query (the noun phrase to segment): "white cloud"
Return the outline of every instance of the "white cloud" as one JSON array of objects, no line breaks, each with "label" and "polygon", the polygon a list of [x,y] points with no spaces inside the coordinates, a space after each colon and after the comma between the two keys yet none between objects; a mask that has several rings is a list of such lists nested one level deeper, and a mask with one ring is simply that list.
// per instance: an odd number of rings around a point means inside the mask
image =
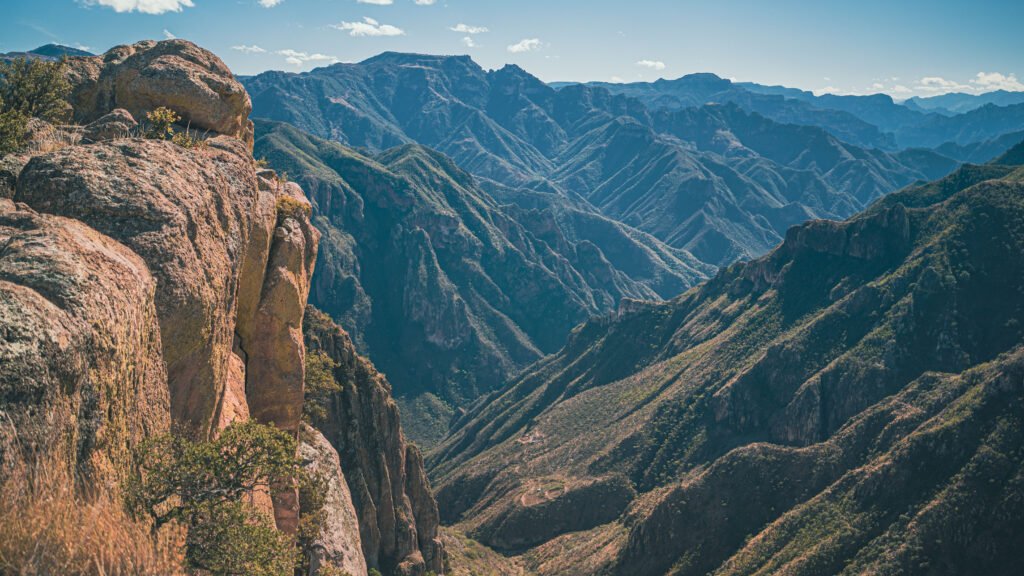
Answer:
[{"label": "white cloud", "polygon": [[406,34],[403,30],[392,25],[382,24],[371,18],[365,16],[362,22],[344,22],[330,26],[339,30],[348,31],[350,35],[356,37],[379,36],[398,36]]},{"label": "white cloud", "polygon": [[460,23],[450,28],[451,31],[467,34],[478,34],[490,32],[488,28],[480,26],[473,26],[462,23]]},{"label": "white cloud", "polygon": [[171,32],[167,29],[165,29],[167,28],[163,29],[163,34],[165,38],[166,39],[176,39],[177,37]]},{"label": "white cloud", "polygon": [[258,3],[262,6],[266,8],[271,8],[278,5],[284,1],[282,0],[258,0]]},{"label": "white cloud", "polygon": [[290,49],[286,49],[275,52],[278,54],[286,57],[285,60],[288,64],[299,66],[307,62],[328,62],[335,63],[339,61],[337,57],[316,53],[311,54]]},{"label": "white cloud", "polygon": [[267,51],[261,47],[257,45],[244,45],[240,45],[232,46],[232,50],[239,51],[245,53],[264,53]]},{"label": "white cloud", "polygon": [[526,52],[537,51],[542,48],[542,43],[540,39],[534,38],[524,39],[517,43],[508,46],[507,49],[509,53],[522,53]]},{"label": "white cloud", "polygon": [[983,92],[998,90],[1017,91],[1024,91],[1024,84],[1021,83],[1014,74],[1005,75],[997,72],[980,72],[969,82]]},{"label": "white cloud", "polygon": [[919,80],[916,87],[918,91],[934,94],[969,91],[972,87],[957,82],[940,77],[934,76],[930,77],[924,77]]},{"label": "white cloud", "polygon": [[357,0],[358,3],[376,5],[393,5],[393,0]]},{"label": "white cloud", "polygon": [[646,60],[641,60],[635,63],[638,66],[660,71],[666,69],[666,64],[660,61]]},{"label": "white cloud", "polygon": [[120,13],[129,12],[139,12],[147,14],[162,14],[168,12],[180,12],[183,8],[194,7],[193,0],[80,0],[86,6],[97,5],[111,8],[116,12]]},{"label": "white cloud", "polygon": [[462,39],[463,46],[464,45],[469,48],[473,48],[477,46],[477,45],[474,40],[471,36],[467,36]]},{"label": "white cloud", "polygon": [[618,76],[613,76],[609,79],[611,83],[616,83],[618,84],[625,83],[624,79]]},{"label": "white cloud", "polygon": [[434,5],[436,1],[436,0],[414,0],[416,5],[427,5],[425,6]]}]

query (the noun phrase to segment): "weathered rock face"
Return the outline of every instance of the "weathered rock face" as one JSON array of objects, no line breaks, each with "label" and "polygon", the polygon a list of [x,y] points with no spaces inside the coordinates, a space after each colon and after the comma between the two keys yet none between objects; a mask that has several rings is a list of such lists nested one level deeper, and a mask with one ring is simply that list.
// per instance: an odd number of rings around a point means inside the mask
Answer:
[{"label": "weathered rock face", "polygon": [[155,282],[142,259],[118,242],[76,221],[42,214],[0,198],[0,412],[5,420],[0,430],[0,481],[21,456],[49,454],[81,474],[81,480],[102,486],[121,478],[128,465],[131,448],[145,436],[166,431],[170,423],[170,409],[154,300]]},{"label": "weathered rock face", "polygon": [[90,122],[118,108],[123,108],[136,118],[143,118],[145,113],[162,106],[172,109],[182,117],[182,122],[200,130],[206,130],[243,139],[251,148],[253,140],[252,122],[247,119],[252,107],[248,94],[224,63],[212,53],[184,40],[168,40],[159,42],[149,41],[115,47],[102,56],[71,59],[69,75],[74,87],[72,98],[76,122]]},{"label": "weathered rock face", "polygon": [[159,283],[156,297],[174,418],[201,431],[212,431],[214,414],[224,390],[234,338],[240,275],[253,229],[273,218],[273,198],[259,190],[253,163],[241,141],[223,137],[210,140],[207,150],[187,150],[165,141],[123,140],[86,146],[73,146],[32,159],[20,175],[15,199],[40,211],[75,218],[121,241],[144,259]]},{"label": "weathered rock face", "polygon": [[118,108],[109,113],[102,116],[84,127],[82,135],[83,140],[87,142],[98,142],[129,137],[138,125],[135,119],[128,111]]},{"label": "weathered rock face", "polygon": [[316,543],[313,557],[310,564],[312,574],[319,574],[324,566],[332,566],[351,576],[366,576],[367,568],[362,549],[358,518],[347,481],[341,467],[339,457],[335,449],[320,432],[308,426],[303,426],[300,435],[301,442],[299,452],[305,471],[317,473],[327,480],[327,490],[324,496],[325,527],[323,537]]},{"label": "weathered rock face", "polygon": [[389,383],[368,361],[357,354],[348,335],[324,314],[308,307],[304,325],[307,346],[312,350],[322,350],[339,364],[334,376],[344,389],[333,398],[330,413],[325,421],[316,423],[339,454],[342,469],[351,489],[353,502],[358,513],[363,552],[369,567],[400,575],[420,575],[429,570],[440,572],[444,570],[444,549],[438,534],[439,517],[418,450],[406,442],[402,434],[397,407],[391,397]]}]

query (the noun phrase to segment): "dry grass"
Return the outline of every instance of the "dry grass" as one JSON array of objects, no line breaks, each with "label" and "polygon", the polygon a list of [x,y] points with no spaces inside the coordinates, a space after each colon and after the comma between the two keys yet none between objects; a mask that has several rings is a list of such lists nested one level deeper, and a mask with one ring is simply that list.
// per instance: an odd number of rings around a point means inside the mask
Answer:
[{"label": "dry grass", "polygon": [[26,576],[44,575],[99,576],[157,575],[168,576],[183,574],[184,532],[175,527],[169,527],[156,536],[151,535],[149,524],[129,518],[117,497],[107,494],[85,496],[74,488],[75,482],[61,464],[52,460],[32,467],[19,466],[0,489],[0,574]]}]

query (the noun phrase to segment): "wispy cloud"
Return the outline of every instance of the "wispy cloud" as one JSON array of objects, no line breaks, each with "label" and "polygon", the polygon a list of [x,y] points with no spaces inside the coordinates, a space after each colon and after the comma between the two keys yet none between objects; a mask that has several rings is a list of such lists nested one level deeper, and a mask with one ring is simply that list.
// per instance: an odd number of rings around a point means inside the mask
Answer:
[{"label": "wispy cloud", "polygon": [[334,63],[339,61],[338,57],[317,53],[311,54],[291,49],[278,50],[276,53],[285,57],[285,61],[290,65],[300,66],[308,62],[329,62]]},{"label": "wispy cloud", "polygon": [[376,5],[393,5],[393,0],[357,0],[358,3]]},{"label": "wispy cloud", "polygon": [[80,0],[80,3],[86,6],[97,5],[110,8],[119,13],[132,12],[138,12],[148,14],[162,14],[168,12],[181,12],[183,8],[194,7],[193,0]]},{"label": "wispy cloud", "polygon": [[477,34],[486,33],[490,31],[487,27],[477,26],[473,26],[462,23],[456,25],[451,27],[450,30],[455,32],[467,34]]},{"label": "wispy cloud", "polygon": [[426,5],[424,6],[434,5],[436,2],[436,0],[414,0],[415,4],[418,5]]},{"label": "wispy cloud", "polygon": [[647,60],[639,60],[641,61],[636,62],[636,65],[641,67],[648,68],[654,70],[660,71],[666,69],[666,65],[663,61]]},{"label": "wispy cloud", "polygon": [[467,36],[462,39],[462,41],[463,45],[469,48],[473,48],[477,46],[477,45],[474,40],[471,36]]},{"label": "wispy cloud", "polygon": [[1024,91],[1024,85],[1018,79],[1015,74],[1006,75],[996,72],[980,72],[969,82],[973,85],[979,90],[984,91],[1004,90],[1011,91]]},{"label": "wispy cloud", "polygon": [[258,3],[262,6],[266,8],[271,8],[280,4],[284,1],[282,0],[258,0]]},{"label": "wispy cloud", "polygon": [[364,17],[363,21],[359,22],[348,22],[344,21],[339,24],[332,25],[330,26],[336,29],[349,32],[350,36],[359,37],[398,36],[406,34],[403,30],[393,25],[383,24],[372,18]]},{"label": "wispy cloud", "polygon": [[163,34],[166,40],[167,39],[175,39],[178,37],[175,35],[167,29],[165,29],[167,28],[163,29]]},{"label": "wispy cloud", "polygon": [[543,44],[541,40],[537,38],[530,38],[528,39],[524,39],[517,43],[508,46],[507,49],[509,53],[522,53],[536,51],[540,50],[542,48]]},{"label": "wispy cloud", "polygon": [[246,45],[236,45],[231,47],[233,50],[245,53],[264,53],[267,51],[261,47],[257,45]]}]

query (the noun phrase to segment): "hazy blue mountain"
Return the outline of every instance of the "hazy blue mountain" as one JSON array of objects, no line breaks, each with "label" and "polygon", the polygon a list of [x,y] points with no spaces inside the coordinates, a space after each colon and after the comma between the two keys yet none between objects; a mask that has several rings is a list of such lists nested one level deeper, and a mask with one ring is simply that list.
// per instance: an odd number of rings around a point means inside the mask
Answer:
[{"label": "hazy blue mountain", "polygon": [[1003,90],[999,90],[982,94],[952,93],[929,97],[913,97],[904,102],[908,108],[927,111],[932,111],[946,115],[954,115],[972,111],[987,104],[993,104],[997,106],[1008,106],[1024,103],[1024,92],[1014,92]]},{"label": "hazy blue mountain", "polygon": [[63,57],[90,56],[95,55],[85,50],[57,44],[47,44],[26,52],[12,52],[4,54],[0,54],[0,59],[33,58],[39,58],[49,60],[57,60]]},{"label": "hazy blue mountain", "polygon": [[[913,181],[938,177],[955,167],[955,162],[933,153],[903,155],[869,150],[844,143],[825,129],[780,123],[733,102],[731,107],[689,106],[703,99],[695,96],[686,106],[652,107],[634,94],[614,94],[604,86],[571,85],[555,90],[515,65],[487,72],[468,58],[386,53],[358,64],[338,64],[301,74],[273,72],[243,79],[253,98],[256,115],[290,123],[319,136],[375,152],[412,141],[436,149],[484,181],[515,190],[551,192],[591,204],[610,217],[646,232],[715,266],[760,255],[778,243],[787,227],[814,217],[847,217],[882,195]],[[665,86],[683,86],[672,93],[718,94],[732,84],[712,75],[695,75]],[[753,99],[823,113],[805,103],[732,89]],[[824,112],[858,126],[868,126],[848,113]],[[779,156],[776,148],[803,152]]]}]

